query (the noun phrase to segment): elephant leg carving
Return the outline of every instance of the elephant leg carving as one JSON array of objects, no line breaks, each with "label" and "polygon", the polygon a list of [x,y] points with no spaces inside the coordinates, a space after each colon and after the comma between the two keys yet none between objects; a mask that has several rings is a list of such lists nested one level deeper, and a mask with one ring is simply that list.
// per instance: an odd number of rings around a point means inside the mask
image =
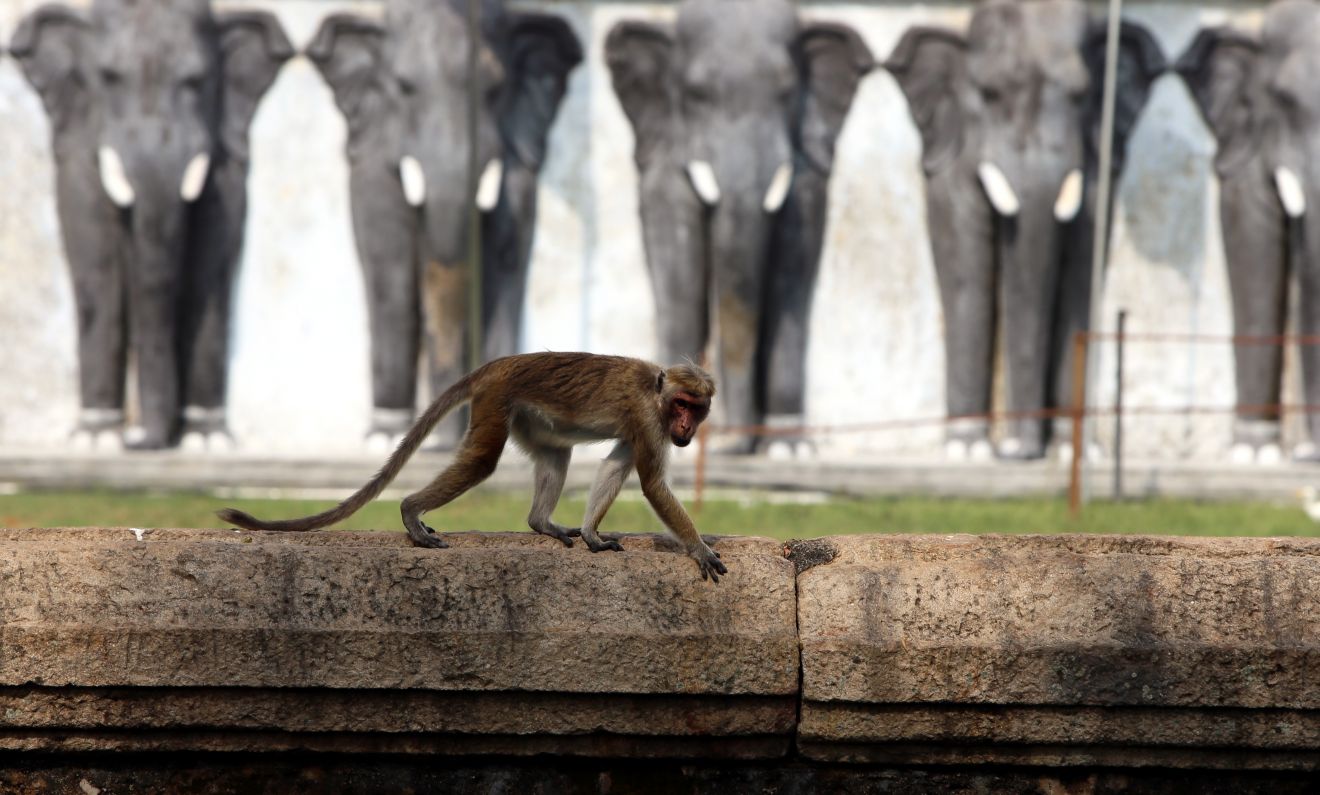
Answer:
[{"label": "elephant leg carving", "polygon": [[930,241],[944,315],[947,414],[951,421],[946,430],[945,454],[954,459],[991,457],[988,416],[991,406],[996,320],[996,271],[993,252],[994,220],[985,204],[952,174],[937,174],[930,178],[927,190],[927,216],[931,230],[958,229],[958,234],[931,234]]},{"label": "elephant leg carving", "polygon": [[[806,425],[805,398],[807,374],[807,353],[811,306],[819,265],[825,222],[827,177],[812,168],[798,171],[792,196],[776,218],[776,242],[771,251],[770,275],[771,285],[766,306],[765,333],[760,348],[765,359],[761,368],[764,385],[766,426],[785,428]],[[813,442],[799,434],[780,431],[762,441],[770,457],[809,457],[815,453]]]},{"label": "elephant leg carving", "polygon": [[[465,265],[430,261],[425,264],[422,277],[422,300],[426,334],[427,358],[432,394],[438,395],[461,378],[467,369],[465,362],[468,312],[467,295],[468,274]],[[440,449],[453,449],[462,436],[466,419],[460,411],[443,420],[432,434],[432,443]]]},{"label": "elephant leg carving", "polygon": [[[1269,336],[1283,333],[1288,281],[1286,228],[1275,197],[1269,191],[1267,182],[1243,177],[1221,187],[1221,224],[1233,309],[1235,334]],[[1234,352],[1237,412],[1234,425],[1232,458],[1239,463],[1254,461],[1263,451],[1267,458],[1273,457],[1279,443],[1279,413],[1275,407],[1280,401],[1283,352],[1279,345],[1237,345]]]},{"label": "elephant leg carving", "polygon": [[[61,224],[62,238],[67,256],[76,306],[79,364],[80,418],[71,438],[75,446],[86,448],[118,447],[125,415],[124,410],[127,342],[124,250],[117,210],[101,193],[87,190],[87,181],[73,176],[79,163],[69,162],[64,166],[68,171],[57,178],[57,201],[61,217],[72,221]],[[71,219],[93,218],[93,223],[77,224]]]},{"label": "elephant leg carving", "polygon": [[[416,263],[415,212],[406,206],[397,186],[381,176],[356,173],[352,175],[352,197],[355,238],[365,281],[370,332],[374,418],[402,416],[404,429],[409,424],[415,407],[419,342],[418,269]],[[383,435],[388,439],[400,431],[395,422],[373,423],[369,435]]]},{"label": "elephant leg carving", "polygon": [[483,362],[517,353],[522,325],[522,315],[533,229],[527,219],[536,219],[537,173],[518,165],[505,171],[500,203],[482,218],[482,268]]},{"label": "elephant leg carving", "polygon": [[[1294,221],[1291,225],[1294,235],[1293,258],[1298,274],[1300,298],[1300,315],[1298,322],[1300,333],[1306,336],[1320,335],[1320,238],[1309,236],[1299,222]],[[1309,406],[1320,406],[1320,345],[1300,345],[1300,354],[1304,403]],[[1320,462],[1320,414],[1309,410],[1306,414],[1306,438],[1294,447],[1293,456],[1298,461]]]},{"label": "elephant leg carving", "polygon": [[[1074,399],[1073,389],[1076,335],[1089,330],[1092,274],[1091,251],[1093,232],[1088,208],[1082,217],[1067,225],[1064,230],[1064,253],[1061,264],[1054,328],[1051,338],[1050,377],[1050,395],[1046,405],[1066,411],[1072,407]],[[1051,422],[1051,443],[1071,443],[1071,419],[1055,418]],[[1098,349],[1090,347],[1091,355],[1098,355]]]},{"label": "elephant leg carving", "polygon": [[227,159],[211,171],[209,184],[193,208],[188,260],[194,264],[186,273],[188,281],[185,287],[182,346],[184,380],[182,445],[185,449],[219,451],[232,450],[234,442],[226,423],[226,399],[230,310],[235,264],[242,246],[246,205],[244,190],[246,167]]}]

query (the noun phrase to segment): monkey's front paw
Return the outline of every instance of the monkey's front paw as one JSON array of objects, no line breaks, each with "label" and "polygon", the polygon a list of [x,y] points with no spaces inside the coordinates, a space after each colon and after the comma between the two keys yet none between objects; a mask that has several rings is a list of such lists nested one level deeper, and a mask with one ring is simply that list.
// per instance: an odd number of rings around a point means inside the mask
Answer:
[{"label": "monkey's front paw", "polygon": [[720,575],[727,575],[727,568],[721,561],[719,553],[704,545],[688,554],[697,561],[703,581],[708,578],[714,583],[718,583]]}]

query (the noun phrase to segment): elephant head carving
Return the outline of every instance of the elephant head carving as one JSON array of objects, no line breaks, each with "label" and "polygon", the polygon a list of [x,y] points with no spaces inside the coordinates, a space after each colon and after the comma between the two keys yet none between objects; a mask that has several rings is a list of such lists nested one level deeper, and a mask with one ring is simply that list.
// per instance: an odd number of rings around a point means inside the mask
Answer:
[{"label": "elephant head carving", "polygon": [[[944,29],[920,27],[907,30],[885,65],[901,85],[921,137],[932,251],[945,317],[947,411],[951,419],[946,450],[954,457],[990,455],[988,421],[997,326],[1002,317],[1007,409],[1018,416],[998,451],[1005,458],[1034,458],[1043,455],[1047,438],[1041,412],[1070,402],[1071,338],[1088,323],[1105,31],[1078,0],[988,0],[977,6],[965,35]],[[1146,29],[1123,21],[1120,34],[1113,167],[1118,172],[1129,135],[1165,60]]]},{"label": "elephant head carving", "polygon": [[132,353],[139,381],[140,423],[124,435],[131,447],[158,448],[174,443],[182,430],[185,443],[226,444],[225,401],[229,304],[233,271],[242,243],[248,163],[248,127],[260,99],[293,49],[273,16],[260,11],[213,14],[205,0],[164,3],[94,0],[87,14],[57,4],[38,7],[19,25],[9,48],[49,114],[55,163],[57,209],[77,306],[82,416],[74,439],[117,442],[124,419],[126,363]]},{"label": "elephant head carving", "polygon": [[[462,376],[468,311],[481,311],[485,359],[516,352],[536,207],[537,176],[545,156],[548,131],[567,87],[568,74],[583,58],[579,41],[562,18],[539,13],[507,12],[498,0],[483,2],[476,76],[480,93],[475,141],[469,133],[468,54],[465,1],[388,0],[383,23],[343,13],[326,17],[307,52],[329,85],[347,122],[351,205],[355,236],[369,301],[374,411],[371,440],[385,440],[408,429],[414,409],[419,348],[424,326],[430,379],[437,392]],[[482,307],[468,308],[467,267],[472,182],[481,216]],[[436,434],[440,444],[452,444],[462,428],[449,421]],[[471,173],[468,147],[475,147],[479,173]]]},{"label": "elephant head carving", "polygon": [[[823,240],[827,184],[834,158],[834,148],[860,79],[874,66],[871,53],[856,32],[844,25],[800,23],[792,6],[779,0],[684,0],[672,27],[625,20],[609,32],[605,51],[616,94],[634,129],[644,246],[655,296],[662,360],[700,359],[714,325],[723,406],[732,425],[797,424],[803,415],[808,314]],[[757,439],[752,434],[731,445],[734,452],[751,452]]]},{"label": "elephant head carving", "polygon": [[[1213,165],[1220,182],[1220,218],[1236,335],[1271,338],[1284,332],[1290,272],[1297,274],[1300,296],[1299,330],[1305,335],[1320,334],[1320,225],[1316,225],[1317,200],[1320,196],[1320,84],[1314,79],[1320,66],[1320,4],[1306,0],[1282,0],[1267,7],[1259,36],[1221,27],[1201,30],[1175,64],[1219,145]],[[1278,406],[1281,394],[1282,347],[1268,342],[1235,347],[1236,416],[1232,455],[1238,462],[1275,460],[1281,456]],[[1305,403],[1320,403],[1320,348],[1302,345],[1300,355]],[[1320,462],[1320,415],[1308,414],[1306,438],[1293,449],[1295,458]]]}]

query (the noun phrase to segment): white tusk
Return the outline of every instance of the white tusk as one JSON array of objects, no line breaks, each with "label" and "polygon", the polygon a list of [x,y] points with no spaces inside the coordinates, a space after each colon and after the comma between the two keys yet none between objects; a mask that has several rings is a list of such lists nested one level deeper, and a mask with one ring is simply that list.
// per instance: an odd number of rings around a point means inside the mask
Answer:
[{"label": "white tusk", "polygon": [[1294,172],[1286,167],[1277,167],[1274,173],[1274,180],[1282,205],[1288,217],[1295,219],[1300,217],[1306,212],[1306,195],[1300,180]]},{"label": "white tusk", "polygon": [[122,161],[115,150],[108,146],[103,146],[98,149],[98,163],[101,180],[104,190],[115,205],[124,209],[131,207],[135,201],[135,193],[125,173]]},{"label": "white tusk", "polygon": [[787,196],[793,173],[791,164],[785,163],[780,165],[773,176],[763,201],[763,208],[768,213],[775,213],[781,208]]},{"label": "white tusk", "polygon": [[1069,222],[1077,216],[1082,206],[1083,190],[1083,176],[1080,169],[1072,169],[1064,178],[1054,206],[1054,217],[1061,222]]},{"label": "white tusk", "polygon": [[489,211],[494,209],[497,205],[501,189],[503,174],[502,160],[498,158],[492,158],[487,164],[479,179],[475,198],[478,208],[482,211]]},{"label": "white tusk", "polygon": [[210,161],[209,153],[201,152],[194,156],[186,166],[180,186],[180,195],[185,202],[193,202],[199,197],[205,185],[209,171]]},{"label": "white tusk", "polygon": [[1006,217],[1015,217],[1020,209],[1019,201],[1012,188],[1007,178],[999,167],[988,161],[982,161],[978,167],[977,174],[992,205],[999,214]]},{"label": "white tusk", "polygon": [[720,190],[712,166],[705,160],[694,160],[687,163],[687,173],[692,184],[701,201],[708,206],[716,206],[720,200]]},{"label": "white tusk", "polygon": [[399,170],[405,199],[411,207],[420,207],[426,199],[426,186],[425,177],[420,163],[413,157],[406,154],[400,161]]}]

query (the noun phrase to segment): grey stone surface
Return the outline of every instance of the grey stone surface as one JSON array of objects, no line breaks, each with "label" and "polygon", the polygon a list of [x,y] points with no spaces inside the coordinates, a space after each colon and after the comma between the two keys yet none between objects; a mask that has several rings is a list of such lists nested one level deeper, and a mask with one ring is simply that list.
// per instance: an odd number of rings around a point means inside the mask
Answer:
[{"label": "grey stone surface", "polygon": [[452,548],[428,551],[411,547],[402,533],[251,534],[225,530],[149,530],[83,528],[0,532],[0,707],[9,730],[0,732],[0,749],[58,751],[300,750],[411,753],[760,757],[786,754],[795,722],[798,678],[793,570],[777,542],[754,538],[713,539],[731,572],[717,587],[699,580],[695,565],[668,538],[625,537],[625,553],[595,554],[527,533],[447,534]]},{"label": "grey stone surface", "polygon": [[[799,735],[803,751],[813,758],[927,764],[958,761],[1036,764],[1316,767],[1320,711],[1320,613],[1313,605],[1320,582],[1320,541],[1309,539],[1198,539],[1072,535],[1066,536],[835,537],[821,541],[833,548],[799,576],[799,623],[803,653],[803,705]],[[1226,747],[1239,751],[1212,763],[1205,749]]]},{"label": "grey stone surface", "polygon": [[395,688],[623,693],[791,695],[798,688],[792,569],[774,545],[757,552],[756,542],[732,541],[720,549],[731,569],[731,582],[703,588],[691,559],[669,550],[646,550],[644,541],[622,555],[597,555],[523,534],[476,536],[469,546],[460,534],[450,549],[430,551],[407,547],[390,537],[390,545],[356,544],[349,534],[321,534],[316,545],[298,543],[299,535],[233,533],[224,540],[191,540],[187,531],[159,532],[138,542],[130,532],[107,530],[100,536],[62,543],[7,540],[0,558],[0,683],[8,685]]},{"label": "grey stone surface", "polygon": [[[716,587],[698,580],[693,564],[664,536],[625,536],[623,554],[592,553],[528,533],[450,533],[448,550],[415,550],[402,533],[249,533],[223,529],[66,528],[0,531],[0,751],[63,766],[109,752],[138,754],[151,776],[188,754],[214,753],[216,775],[241,767],[233,754],[267,754],[273,760],[356,758],[365,771],[381,753],[449,761],[483,756],[475,769],[503,775],[531,756],[607,775],[611,759],[655,765],[655,781],[718,759],[734,765],[715,777],[729,786],[835,786],[865,792],[913,786],[952,764],[965,771],[928,790],[949,793],[990,781],[1011,791],[1056,791],[1075,768],[1111,777],[1133,769],[1132,786],[1181,780],[1159,770],[1220,768],[1246,788],[1320,770],[1320,699],[1316,689],[1320,539],[1198,539],[1126,536],[856,536],[788,543],[756,538],[713,538],[731,572]],[[874,777],[881,768],[852,766],[906,765],[897,778]]]}]

